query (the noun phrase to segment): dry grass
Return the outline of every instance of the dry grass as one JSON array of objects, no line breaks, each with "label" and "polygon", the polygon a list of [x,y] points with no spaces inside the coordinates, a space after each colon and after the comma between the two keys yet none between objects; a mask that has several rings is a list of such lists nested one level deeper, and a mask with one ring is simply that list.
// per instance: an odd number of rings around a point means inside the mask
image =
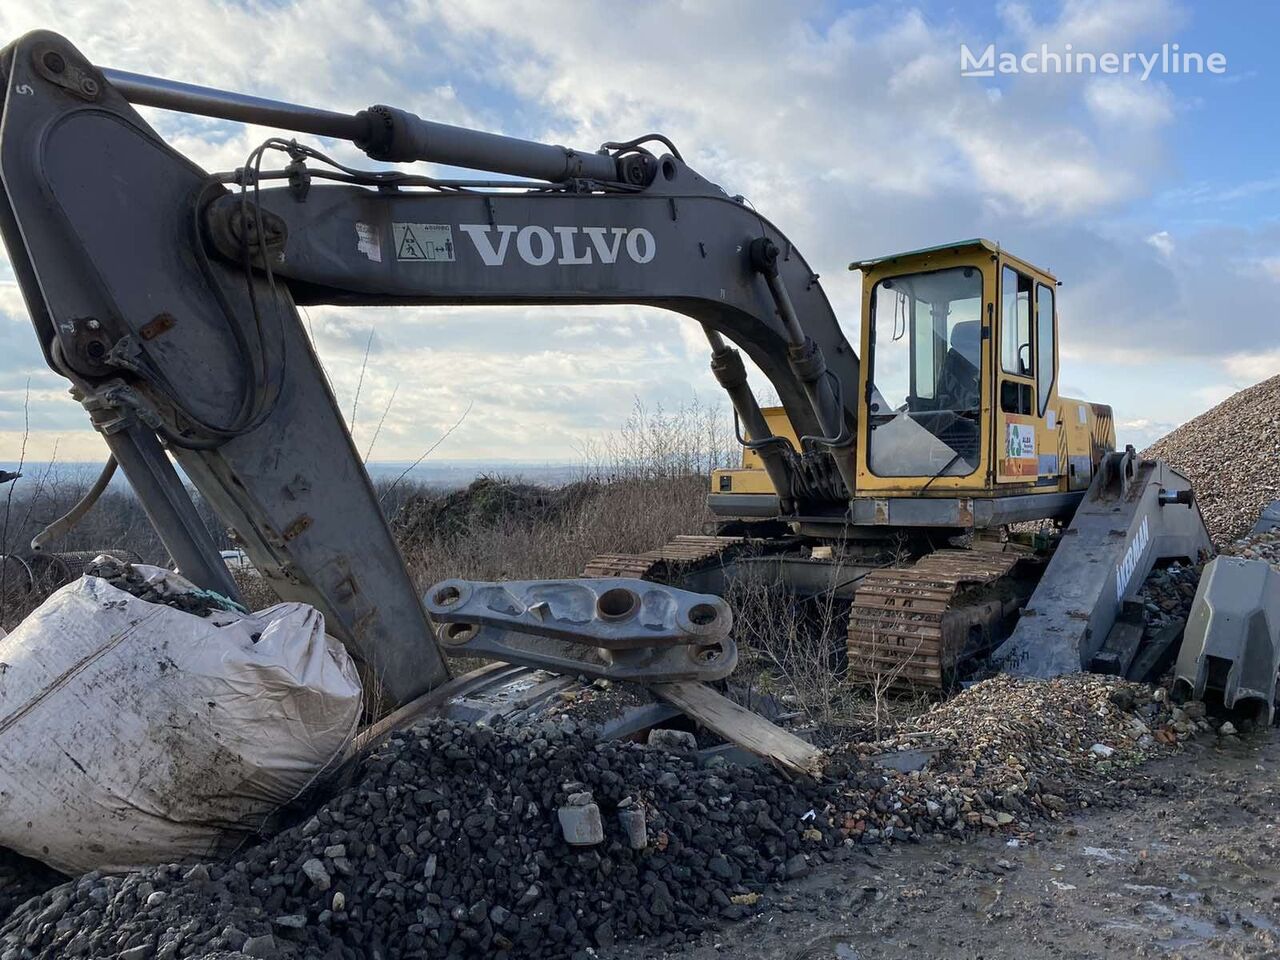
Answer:
[{"label": "dry grass", "polygon": [[701,532],[711,519],[705,504],[711,470],[728,464],[738,451],[727,431],[723,410],[694,401],[671,411],[637,405],[618,434],[584,450],[579,480],[557,490],[522,485],[518,480],[483,478],[461,493],[412,498],[403,504],[392,518],[410,569],[420,587],[451,577],[483,580],[577,577],[588,560],[601,553],[633,553],[653,549],[677,534]]},{"label": "dry grass", "polygon": [[[777,699],[785,711],[802,713],[823,742],[885,738],[904,720],[919,715],[932,701],[931,693],[903,687],[896,670],[879,671],[869,680],[848,677],[848,624],[851,603],[831,590],[800,599],[782,581],[735,579],[725,596],[733,608],[740,663],[732,681],[743,687],[748,698],[759,694]],[[837,585],[848,579],[837,563],[830,582]]]},{"label": "dry grass", "polygon": [[678,533],[697,532],[707,520],[705,478],[693,476],[646,482],[621,479],[610,483],[579,483],[553,492],[498,479],[483,479],[459,494],[447,495],[432,502],[408,504],[398,523],[403,531],[416,511],[432,511],[439,521],[418,528],[400,540],[410,569],[420,587],[451,577],[484,580],[577,577],[590,558],[605,552],[642,552],[656,547]]}]

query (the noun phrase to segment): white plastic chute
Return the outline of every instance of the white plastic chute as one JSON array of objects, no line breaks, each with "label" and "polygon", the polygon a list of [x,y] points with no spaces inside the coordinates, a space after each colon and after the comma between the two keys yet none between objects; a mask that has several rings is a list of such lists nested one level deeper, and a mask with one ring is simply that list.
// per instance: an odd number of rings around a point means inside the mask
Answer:
[{"label": "white plastic chute", "polygon": [[[97,577],[87,576],[60,589],[0,642],[0,844],[69,873],[130,870],[149,864],[217,856],[296,796],[335,760],[356,730],[362,707],[361,687],[353,662],[339,642],[325,635],[323,615],[305,603],[282,603],[252,615],[214,609],[206,618],[138,598]],[[173,572],[137,566],[162,596],[195,588]]]}]

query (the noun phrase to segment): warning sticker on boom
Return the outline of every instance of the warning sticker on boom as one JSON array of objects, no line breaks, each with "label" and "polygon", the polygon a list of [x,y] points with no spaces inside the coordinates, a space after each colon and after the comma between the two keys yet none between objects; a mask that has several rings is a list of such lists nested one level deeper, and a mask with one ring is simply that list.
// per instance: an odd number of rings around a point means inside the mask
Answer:
[{"label": "warning sticker on boom", "polygon": [[452,237],[452,226],[445,224],[401,223],[392,222],[396,260],[404,261],[454,262],[455,258],[455,249]]}]

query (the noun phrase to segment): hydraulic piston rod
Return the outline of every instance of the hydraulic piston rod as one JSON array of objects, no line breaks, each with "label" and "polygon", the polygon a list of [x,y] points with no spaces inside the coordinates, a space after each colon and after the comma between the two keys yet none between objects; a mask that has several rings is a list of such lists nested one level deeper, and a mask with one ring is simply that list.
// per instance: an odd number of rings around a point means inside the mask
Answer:
[{"label": "hydraulic piston rod", "polygon": [[[556,182],[574,178],[613,182],[623,181],[618,161],[612,156],[467,129],[426,119],[393,107],[378,105],[351,115],[107,68],[101,68],[106,79],[131,103],[352,141],[375,160],[402,162],[424,161]],[[626,164],[628,171],[634,170],[634,163]]]}]

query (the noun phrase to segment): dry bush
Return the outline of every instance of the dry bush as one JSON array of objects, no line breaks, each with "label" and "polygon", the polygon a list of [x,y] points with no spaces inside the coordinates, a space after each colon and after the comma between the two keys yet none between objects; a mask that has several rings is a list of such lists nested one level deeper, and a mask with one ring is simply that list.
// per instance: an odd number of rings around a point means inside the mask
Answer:
[{"label": "dry bush", "polygon": [[393,523],[419,588],[451,577],[485,580],[577,577],[590,558],[602,553],[636,553],[653,549],[680,533],[702,533],[711,519],[706,507],[710,470],[728,464],[738,448],[726,431],[724,410],[694,401],[671,412],[659,407],[650,411],[638,403],[617,435],[584,451],[579,480],[558,489],[532,487],[513,479],[481,478],[464,491],[440,495],[418,495],[403,502]]},{"label": "dry bush", "polygon": [[[402,541],[408,565],[420,588],[448,577],[483,580],[577,577],[589,559],[603,552],[631,553],[647,551],[680,533],[700,532],[708,518],[705,502],[707,483],[703,477],[677,477],[647,482],[624,480],[570,488],[561,510],[528,509],[526,503],[491,495],[493,488],[521,488],[517,482],[485,478],[453,498],[454,516]],[[468,499],[486,501],[492,509],[473,509]]]},{"label": "dry bush", "polygon": [[[823,740],[879,739],[890,734],[902,720],[918,715],[933,700],[931,691],[914,690],[900,682],[901,668],[878,671],[869,678],[850,678],[848,667],[848,635],[851,601],[836,594],[859,578],[861,568],[845,567],[838,559],[833,562],[827,589],[812,596],[800,597],[783,581],[740,577],[731,581],[726,596],[735,614],[734,636],[739,648],[740,665],[733,679],[749,691],[777,697],[785,707],[805,714]],[[843,553],[837,544],[836,557]],[[904,554],[897,562],[907,562]]]}]

